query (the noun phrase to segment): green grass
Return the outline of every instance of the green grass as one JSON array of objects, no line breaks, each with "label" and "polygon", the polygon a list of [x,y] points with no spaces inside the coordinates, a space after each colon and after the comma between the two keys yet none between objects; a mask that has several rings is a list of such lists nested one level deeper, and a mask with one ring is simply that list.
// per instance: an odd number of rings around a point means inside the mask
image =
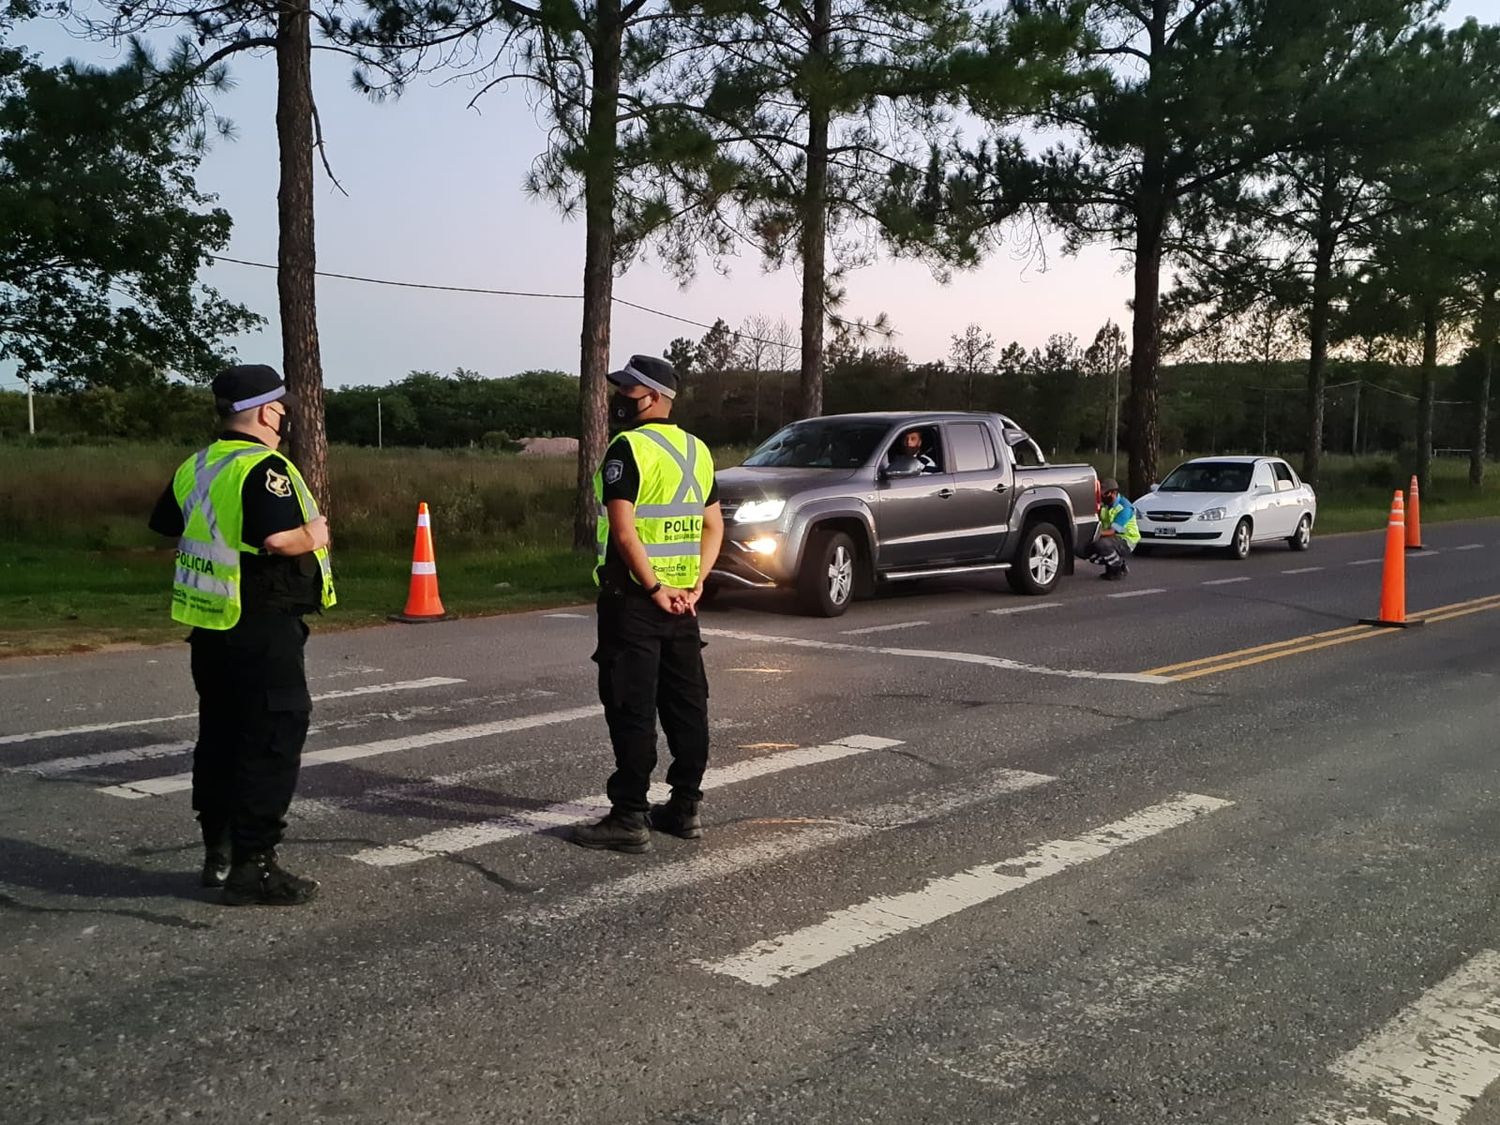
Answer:
[{"label": "green grass", "polygon": [[[570,550],[573,465],[568,459],[535,460],[484,452],[336,448],[332,453],[334,562],[340,604],[319,622],[318,628],[351,627],[379,622],[406,604],[417,501],[427,501],[432,509],[441,594],[447,610],[464,616],[571,604],[592,596],[588,559]],[[168,642],[185,634],[168,616],[171,548],[146,529],[145,521],[169,475],[192,450],[170,445],[108,445],[66,448],[0,447],[0,538],[10,545],[0,559],[0,654],[67,651],[111,644]]]},{"label": "green grass", "polygon": [[[570,604],[592,597],[588,560],[569,549],[574,465],[569,459],[534,460],[481,451],[375,450],[337,447],[332,451],[334,560],[340,604],[317,625],[321,630],[377,623],[405,606],[416,504],[426,500],[432,510],[442,598],[448,611],[467,616]],[[89,649],[109,644],[167,642],[184,634],[168,617],[171,551],[144,524],[167,477],[192,450],[180,446],[115,444],[47,449],[22,444],[0,447],[0,633],[0,655]],[[1404,486],[1411,472],[1394,457],[1328,457],[1319,493],[1321,534],[1382,528],[1393,489]],[[1500,472],[1477,494],[1467,483],[1465,462],[1444,460],[1435,465],[1434,485],[1423,501],[1424,522],[1500,516]],[[740,451],[718,451],[721,465],[738,463]],[[1108,473],[1109,458],[1091,457],[1097,469]],[[1163,458],[1164,472],[1177,461]]]}]

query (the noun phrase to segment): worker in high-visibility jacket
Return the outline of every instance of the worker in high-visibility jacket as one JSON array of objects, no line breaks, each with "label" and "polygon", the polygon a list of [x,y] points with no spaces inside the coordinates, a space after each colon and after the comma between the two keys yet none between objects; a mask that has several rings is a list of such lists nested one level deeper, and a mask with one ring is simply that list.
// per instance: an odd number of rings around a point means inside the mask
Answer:
[{"label": "worker in high-visibility jacket", "polygon": [[[722,545],[723,529],[711,455],[705,443],[668,421],[680,382],[670,362],[639,354],[607,377],[616,389],[610,404],[611,423],[617,432],[593,481],[599,509],[595,578],[599,586],[597,663],[599,691],[613,748],[616,767],[605,788],[612,808],[602,820],[576,829],[572,838],[581,846],[637,853],[649,850],[652,829],[690,840],[701,837],[701,785],[709,754],[708,693],[696,608]],[[656,761],[658,716],[673,760],[665,778],[672,789],[669,801],[649,806],[648,793]]]},{"label": "worker in high-visibility jacket", "polygon": [[194,749],[192,799],[205,845],[202,885],[221,888],[228,905],[296,905],[314,898],[318,884],[280,868],[275,850],[283,835],[309,725],[311,705],[304,668],[305,614],[331,607],[336,602],[328,555],[329,528],[296,466],[277,450],[289,431],[288,412],[296,402],[273,367],[250,365],[230,368],[213,380],[212,389],[223,430],[212,444],[183,462],[159,500],[149,522],[154,531],[177,539],[171,610],[173,620],[190,627],[191,669],[199,700],[199,735]]},{"label": "worker in high-visibility jacket", "polygon": [[1120,580],[1129,574],[1129,560],[1141,538],[1133,504],[1121,494],[1118,483],[1113,478],[1106,478],[1101,483],[1101,497],[1098,534],[1089,560],[1104,567],[1101,578],[1108,580]]}]

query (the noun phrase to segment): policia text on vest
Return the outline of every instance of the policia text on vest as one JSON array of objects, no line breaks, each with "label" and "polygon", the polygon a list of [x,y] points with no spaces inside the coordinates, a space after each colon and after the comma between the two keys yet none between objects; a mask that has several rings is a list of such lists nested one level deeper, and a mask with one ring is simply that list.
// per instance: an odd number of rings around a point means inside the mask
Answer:
[{"label": "policia text on vest", "polygon": [[[573,838],[580,845],[635,853],[649,850],[652,828],[692,840],[702,835],[698,809],[709,750],[708,688],[696,611],[704,577],[715,563],[724,534],[711,455],[705,443],[668,421],[679,381],[670,364],[655,357],[634,356],[625,369],[608,376],[618,389],[611,402],[611,417],[620,432],[610,445],[594,481],[599,513],[597,526],[598,644],[593,657],[616,765],[605,787],[612,807],[608,817],[575,830]],[[646,797],[656,763],[658,718],[673,760],[666,776],[673,794],[667,803],[651,808]]]},{"label": "policia text on vest", "polygon": [[280,868],[276,855],[296,781],[312,707],[303,663],[307,630],[301,616],[335,606],[336,598],[329,557],[327,524],[298,469],[277,450],[286,429],[290,396],[273,368],[233,367],[214,380],[213,391],[226,428],[216,441],[181,463],[149,520],[153,530],[177,539],[171,594],[172,619],[191,627],[192,673],[199,700],[199,735],[194,749],[193,798],[205,845],[202,885],[221,888],[225,904],[291,905],[311,900],[318,885]]}]

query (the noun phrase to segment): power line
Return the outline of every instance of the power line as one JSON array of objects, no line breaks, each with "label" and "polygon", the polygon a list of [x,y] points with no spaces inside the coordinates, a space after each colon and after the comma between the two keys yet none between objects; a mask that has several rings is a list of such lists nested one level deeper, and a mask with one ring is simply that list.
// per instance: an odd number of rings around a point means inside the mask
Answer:
[{"label": "power line", "polygon": [[[431,291],[509,297],[562,300],[583,300],[583,294],[505,290],[480,287],[458,286],[411,282],[326,271],[315,271],[315,276],[383,286]],[[612,295],[612,301],[617,304],[663,318],[711,331],[715,326],[634,302]],[[273,264],[216,255],[214,260],[250,267],[276,271],[279,267]],[[792,346],[788,343],[754,336],[730,328],[729,334],[739,339],[775,347]],[[871,327],[855,322],[844,322],[866,328]]]}]

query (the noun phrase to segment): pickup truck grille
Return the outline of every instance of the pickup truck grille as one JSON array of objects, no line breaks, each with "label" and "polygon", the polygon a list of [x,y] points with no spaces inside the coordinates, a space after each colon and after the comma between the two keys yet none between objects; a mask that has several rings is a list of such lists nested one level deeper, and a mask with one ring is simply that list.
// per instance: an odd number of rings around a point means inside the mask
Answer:
[{"label": "pickup truck grille", "polygon": [[1192,518],[1192,513],[1179,511],[1142,511],[1144,518],[1152,522],[1186,522]]}]

